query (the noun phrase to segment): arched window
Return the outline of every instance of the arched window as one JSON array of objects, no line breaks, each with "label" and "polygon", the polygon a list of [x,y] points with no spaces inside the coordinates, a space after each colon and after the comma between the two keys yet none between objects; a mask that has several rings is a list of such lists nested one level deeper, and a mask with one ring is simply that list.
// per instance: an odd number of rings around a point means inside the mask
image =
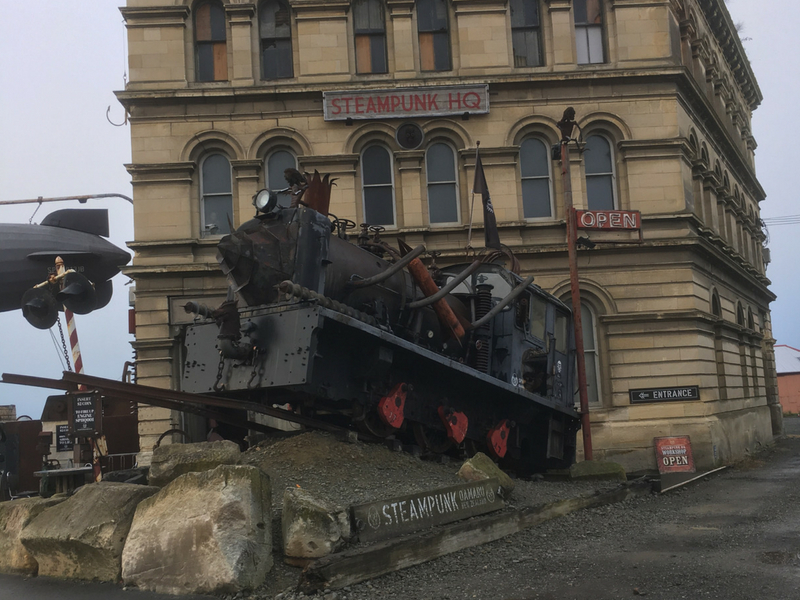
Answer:
[{"label": "arched window", "polygon": [[[297,162],[295,156],[287,150],[279,149],[271,152],[267,157],[265,163],[265,188],[272,190],[278,190],[285,189],[288,185],[283,172],[288,168],[297,168]],[[287,202],[282,202],[281,205],[288,206]],[[283,198],[288,198],[288,193]]]},{"label": "arched window", "polygon": [[599,135],[590,135],[587,139],[584,153],[588,209],[593,210],[612,210],[616,208],[615,189],[614,158],[610,142],[604,137]]},{"label": "arched window", "polygon": [[426,153],[426,169],[430,224],[455,223],[459,221],[457,174],[454,150],[446,143],[436,143],[429,147]]},{"label": "arched window", "polygon": [[417,0],[417,21],[420,57],[422,71],[446,71],[451,69],[450,40],[448,22],[448,9],[446,0]]},{"label": "arched window", "polygon": [[578,64],[592,64],[605,62],[605,57],[603,39],[603,21],[601,0],[574,0],[573,4]]},{"label": "arched window", "polygon": [[353,11],[356,57],[356,70],[357,74],[384,73],[388,72],[386,49],[386,33],[383,0],[356,0],[353,5]]},{"label": "arched window", "polygon": [[737,320],[737,324],[741,326],[745,326],[745,320],[743,308],[741,303],[737,303],[737,311],[736,316]]},{"label": "arched window", "polygon": [[524,140],[520,147],[520,168],[522,183],[522,190],[523,212],[524,218],[545,218],[552,217],[550,160],[548,147],[541,139],[532,137]]},{"label": "arched window", "polygon": [[588,304],[581,302],[581,314],[587,386],[588,399],[590,403],[599,403],[600,399],[599,358],[596,330],[596,324],[594,312]]},{"label": "arched window", "polygon": [[510,0],[510,11],[514,60],[514,67],[531,67],[543,65],[541,46],[539,0]]},{"label": "arched window", "polygon": [[198,81],[223,81],[228,79],[227,66],[226,26],[224,9],[222,3],[217,0],[199,2],[196,8],[194,17],[196,69],[196,77]]},{"label": "arched window", "polygon": [[755,323],[753,314],[751,308],[748,308],[747,319],[747,325],[748,329],[753,330],[755,330]]},{"label": "arched window", "polygon": [[211,154],[203,159],[201,166],[201,237],[227,234],[231,232],[230,224],[233,219],[233,205],[231,187],[231,167],[228,159],[223,154]]},{"label": "arched window", "polygon": [[718,295],[716,291],[714,290],[711,297],[711,311],[714,316],[718,317],[722,316],[720,303]]},{"label": "arched window", "polygon": [[361,165],[364,212],[364,221],[371,225],[395,226],[392,158],[390,152],[382,145],[371,145],[364,150],[361,157]]},{"label": "arched window", "polygon": [[259,5],[259,27],[262,79],[267,80],[282,78],[291,78],[293,74],[293,62],[291,38],[291,12],[288,4],[281,0],[266,0]]}]

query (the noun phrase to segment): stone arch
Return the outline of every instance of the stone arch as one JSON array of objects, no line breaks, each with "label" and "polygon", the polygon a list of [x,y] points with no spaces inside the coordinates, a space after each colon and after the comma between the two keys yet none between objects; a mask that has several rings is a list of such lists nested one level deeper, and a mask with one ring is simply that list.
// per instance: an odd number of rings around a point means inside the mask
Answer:
[{"label": "stone arch", "polygon": [[506,146],[519,146],[524,138],[530,135],[535,135],[546,138],[552,144],[557,143],[560,139],[560,135],[555,120],[550,118],[539,115],[530,115],[519,120],[510,127],[505,140]]},{"label": "stone arch", "polygon": [[181,161],[196,161],[203,155],[215,150],[225,152],[230,160],[243,159],[245,155],[244,149],[235,137],[226,132],[217,130],[207,130],[193,135],[184,146],[180,154]]},{"label": "stone arch", "polygon": [[388,146],[391,151],[394,152],[401,150],[395,139],[395,128],[381,122],[369,122],[355,129],[346,140],[344,146],[344,153],[353,154],[360,153],[366,145],[372,142],[381,142]]},{"label": "stone arch", "polygon": [[603,131],[608,133],[617,143],[624,140],[632,139],[632,132],[625,122],[617,116],[611,113],[603,112],[594,112],[582,117],[578,123],[582,130],[584,139],[590,133]]},{"label": "stone arch", "polygon": [[311,145],[305,136],[300,132],[291,128],[280,127],[270,129],[257,136],[250,146],[247,152],[248,159],[262,159],[272,146],[284,146],[290,148],[297,156],[308,155],[312,154]]},{"label": "stone arch", "polygon": [[[611,294],[600,284],[588,278],[580,277],[579,279],[581,298],[586,294],[589,299],[594,300],[593,304],[596,306],[598,315],[604,315],[617,314],[618,310],[616,302]],[[553,287],[550,293],[558,298],[570,297],[570,283],[569,279],[564,279]]]},{"label": "stone arch", "polygon": [[461,125],[453,120],[445,119],[438,119],[423,124],[422,128],[425,135],[425,140],[424,145],[427,146],[432,140],[436,138],[449,140],[458,150],[472,147],[475,145],[469,132]]}]

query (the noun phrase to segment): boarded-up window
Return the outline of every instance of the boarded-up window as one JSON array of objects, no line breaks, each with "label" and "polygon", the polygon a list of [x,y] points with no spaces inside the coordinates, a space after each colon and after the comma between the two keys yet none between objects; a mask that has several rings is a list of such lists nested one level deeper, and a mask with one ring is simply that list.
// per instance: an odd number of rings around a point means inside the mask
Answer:
[{"label": "boarded-up window", "polygon": [[576,38],[577,64],[592,64],[605,62],[605,57],[603,39],[603,28],[601,0],[574,0],[573,6]]},{"label": "boarded-up window", "polygon": [[426,169],[430,224],[455,223],[459,222],[458,197],[458,191],[456,177],[456,166],[454,150],[448,145],[443,143],[436,143],[429,148],[426,154]]},{"label": "boarded-up window", "polygon": [[356,59],[356,68],[358,74],[379,73],[386,73],[388,69],[387,64],[385,18],[384,8],[382,0],[357,0],[353,6]]},{"label": "boarded-up window", "polygon": [[547,145],[541,140],[537,138],[526,138],[520,146],[520,164],[523,206],[523,213],[525,218],[547,218],[552,216],[551,197],[550,158]]},{"label": "boarded-up window", "polygon": [[201,169],[201,237],[227,234],[231,232],[232,212],[233,205],[231,187],[231,168],[227,157],[221,154],[212,154],[203,159]]},{"label": "boarded-up window", "polygon": [[362,182],[365,222],[371,225],[395,226],[393,185],[393,171],[391,155],[385,147],[378,145],[373,145],[368,147],[363,151],[361,159]]},{"label": "boarded-up window", "polygon": [[445,71],[451,69],[450,41],[448,26],[447,4],[445,0],[417,0],[417,18],[421,67],[421,71]]},{"label": "boarded-up window", "polygon": [[267,0],[259,5],[259,28],[261,55],[261,63],[262,79],[266,80],[293,77],[293,62],[291,38],[291,12],[288,4],[280,0]]},{"label": "boarded-up window", "polygon": [[223,81],[228,79],[227,67],[226,25],[224,9],[221,2],[215,1],[198,3],[195,13],[195,34],[196,76],[198,81]]},{"label": "boarded-up window", "polygon": [[514,67],[528,67],[541,66],[543,63],[541,50],[540,31],[539,0],[510,0],[510,5]]}]

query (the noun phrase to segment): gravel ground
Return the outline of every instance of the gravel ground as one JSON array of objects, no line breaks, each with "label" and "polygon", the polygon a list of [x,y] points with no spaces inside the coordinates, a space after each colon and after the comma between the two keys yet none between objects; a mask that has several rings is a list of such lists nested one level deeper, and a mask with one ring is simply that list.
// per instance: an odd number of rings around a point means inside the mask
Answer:
[{"label": "gravel ground", "polygon": [[[276,546],[275,564],[266,584],[251,594],[242,594],[239,598],[290,600],[307,597],[294,592],[301,570],[284,564],[280,554],[280,515],[284,489],[298,486],[336,506],[343,507],[449,486],[463,482],[455,475],[462,463],[456,461],[445,464],[429,461],[401,452],[395,452],[377,444],[348,443],[324,432],[308,432],[287,437],[272,438],[247,451],[243,457],[243,463],[258,466],[270,475],[272,483]],[[431,574],[413,578],[414,585],[399,585],[406,580],[405,572],[391,575],[344,590],[309,597],[328,600],[371,600],[378,598],[430,599],[430,584],[441,576],[439,569],[452,570],[474,562],[474,569],[482,569],[489,551],[481,547],[437,560]],[[530,507],[613,487],[612,483],[529,480],[518,480],[506,510]],[[509,541],[503,540],[490,546],[509,549]],[[509,550],[520,563],[516,548]]]}]

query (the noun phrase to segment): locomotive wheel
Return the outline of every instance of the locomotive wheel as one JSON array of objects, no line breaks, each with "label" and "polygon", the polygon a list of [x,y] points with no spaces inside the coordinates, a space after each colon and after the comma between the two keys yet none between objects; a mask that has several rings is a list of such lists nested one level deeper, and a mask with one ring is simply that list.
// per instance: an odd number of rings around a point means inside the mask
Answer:
[{"label": "locomotive wheel", "polygon": [[365,414],[363,419],[356,421],[357,426],[362,432],[367,433],[379,438],[386,438],[398,432],[398,430],[388,425],[381,420],[376,411],[370,410]]},{"label": "locomotive wheel", "polygon": [[447,437],[445,432],[427,427],[419,423],[414,423],[413,427],[413,431],[416,442],[424,451],[430,452],[436,454],[442,454],[448,451],[453,445],[453,441]]}]

